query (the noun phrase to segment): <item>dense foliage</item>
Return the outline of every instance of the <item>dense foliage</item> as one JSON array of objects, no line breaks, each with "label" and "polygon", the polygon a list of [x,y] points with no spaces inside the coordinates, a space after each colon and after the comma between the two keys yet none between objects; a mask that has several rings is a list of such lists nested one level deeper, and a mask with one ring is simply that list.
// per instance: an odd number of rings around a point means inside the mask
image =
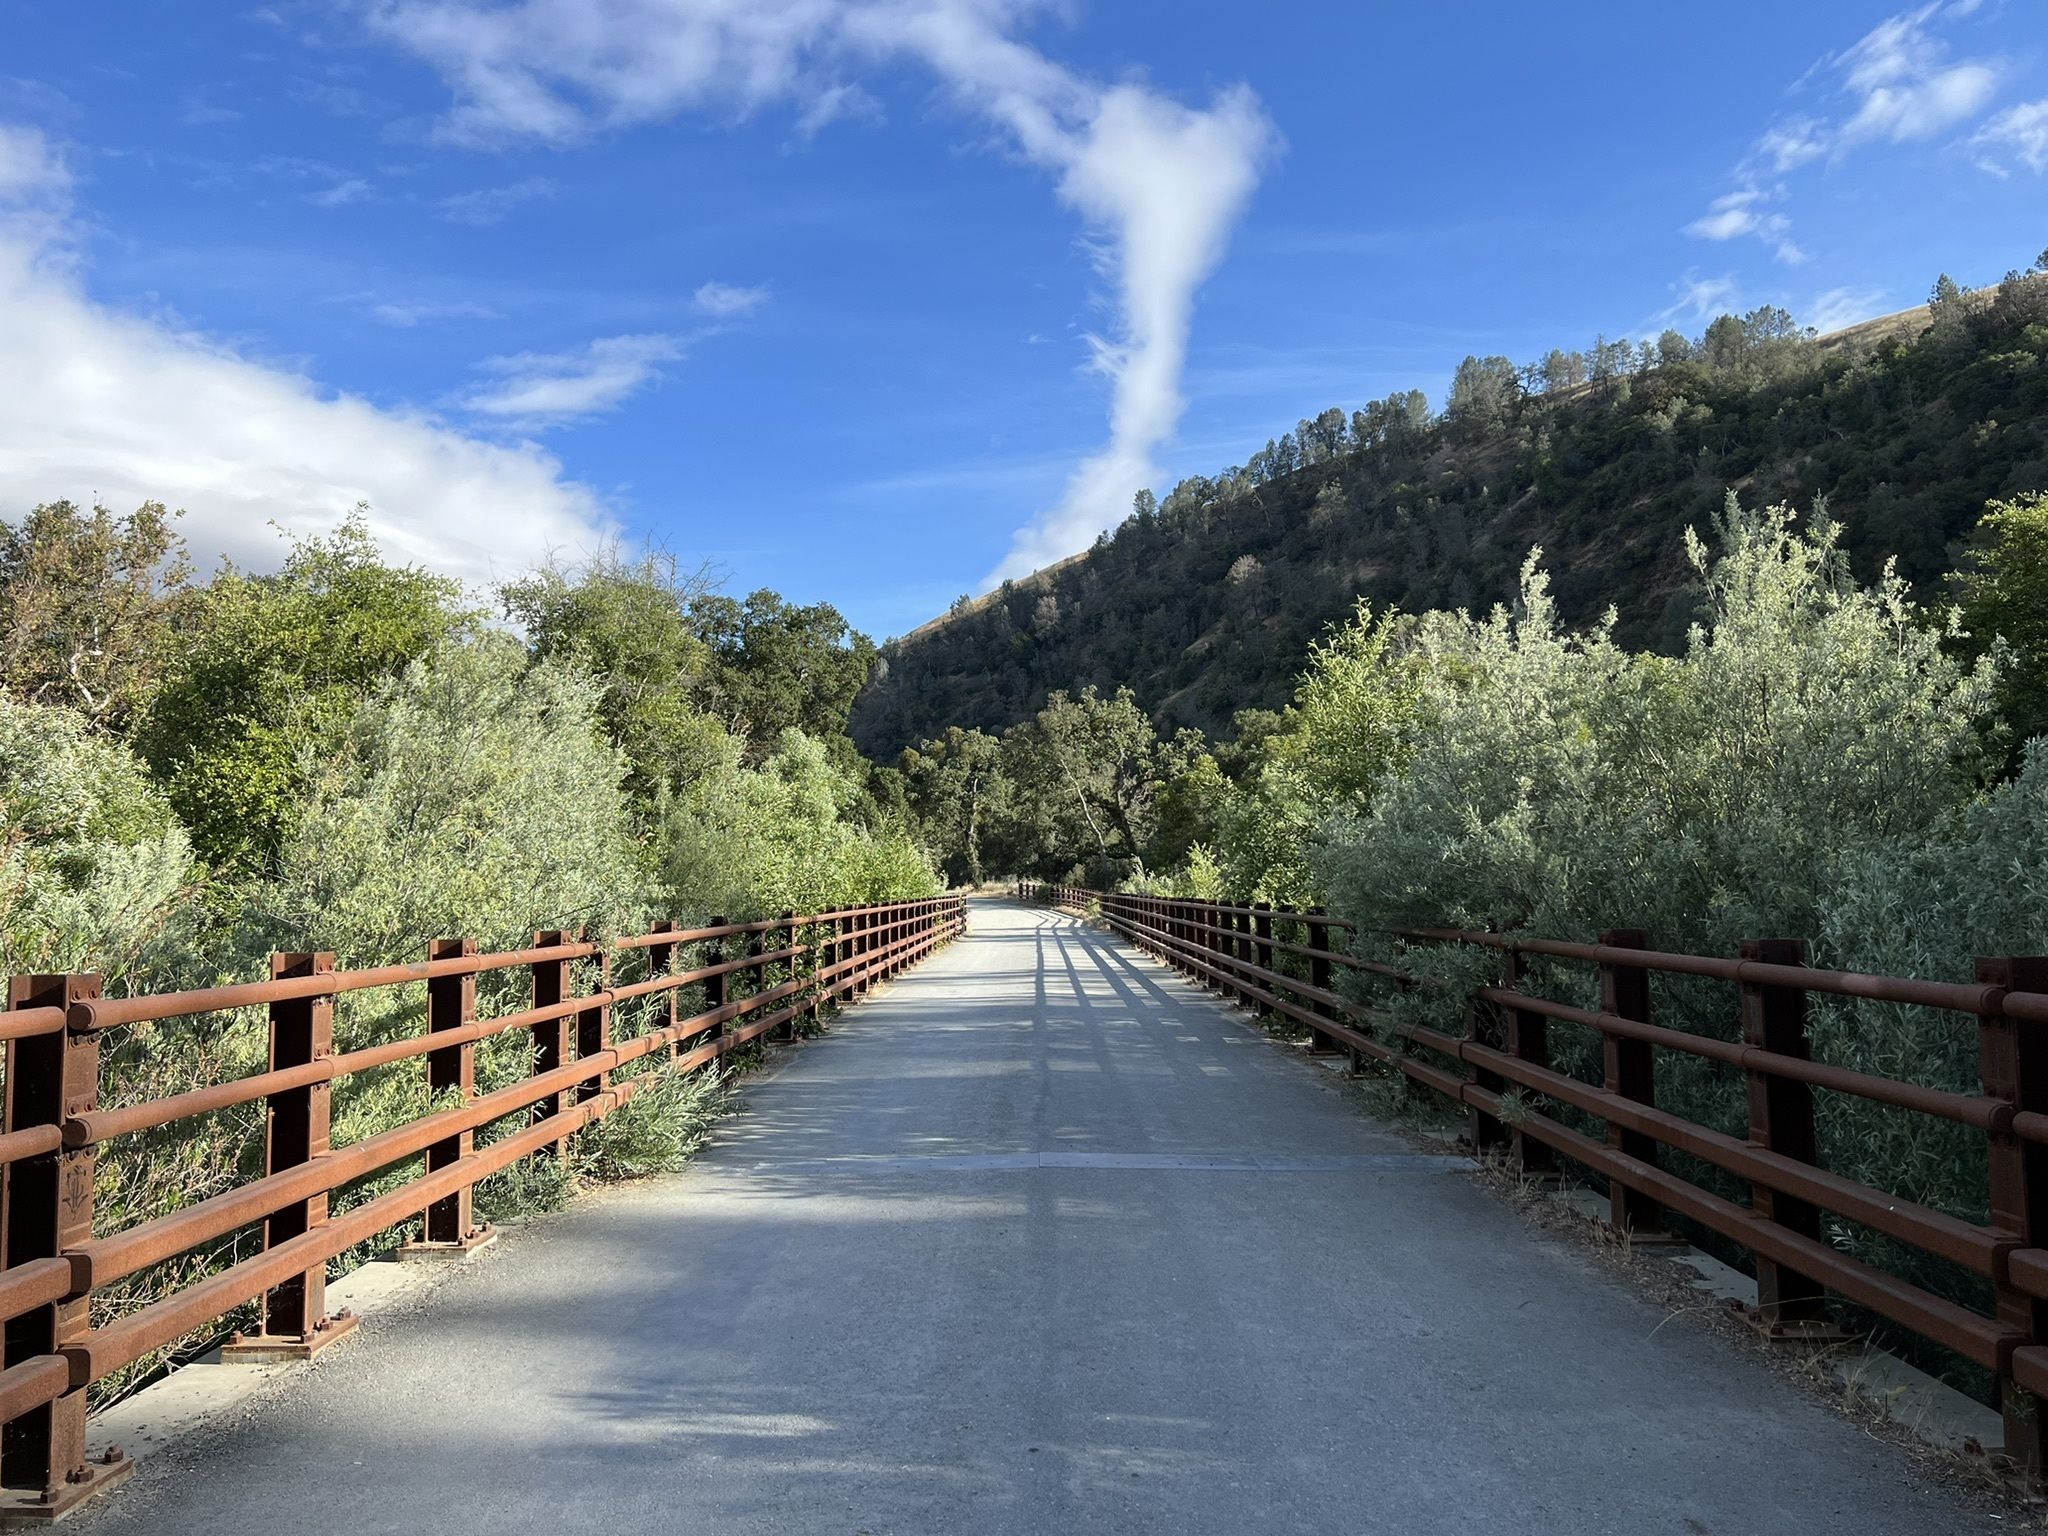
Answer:
[{"label": "dense foliage", "polygon": [[1280,708],[1309,645],[1364,598],[1380,609],[1482,608],[1507,589],[1532,544],[1548,550],[1556,608],[1566,624],[1587,624],[1615,605],[1617,644],[1680,653],[1697,603],[1680,547],[1683,529],[1710,521],[1731,487],[1753,505],[1830,503],[1852,571],[1873,581],[1890,558],[1915,591],[1930,592],[1987,502],[2048,486],[2048,280],[2020,275],[1975,294],[1946,283],[1929,310],[1817,341],[1775,309],[1719,318],[1694,340],[1670,333],[1649,344],[1604,343],[1520,369],[1503,357],[1467,359],[1440,414],[1415,391],[1307,419],[1241,466],[1183,482],[1161,501],[1141,492],[1132,516],[1083,556],[1003,588],[883,650],[890,667],[858,704],[854,734],[872,753],[892,753],[954,725],[997,732],[1034,714],[1054,691],[1127,686],[1163,730],[1187,724],[1219,736],[1239,710]]},{"label": "dense foliage", "polygon": [[[1744,509],[1732,495],[1707,530],[1683,539],[1695,619],[1678,656],[1623,645],[1611,615],[1577,627],[1560,617],[1539,550],[1488,613],[1358,614],[1315,646],[1293,700],[1282,712],[1248,718],[1230,747],[1159,741],[1128,696],[1063,695],[999,740],[1008,789],[984,838],[1026,874],[1219,899],[1324,905],[1357,924],[1356,951],[1443,984],[1377,994],[1375,1002],[1441,1031],[1461,1035],[1470,987],[1497,979],[1492,952],[1393,938],[1405,925],[1498,928],[1585,941],[1612,927],[1642,928],[1657,948],[1727,956],[1748,938],[1800,936],[1815,965],[1966,981],[1978,954],[2039,952],[2048,915],[2048,741],[2034,740],[2006,780],[2013,723],[2042,719],[2035,581],[2040,497],[1991,505],[1971,572],[1956,584],[1971,597],[1974,631],[1955,609],[1917,605],[1895,569],[1858,581],[1825,510]],[[1839,1173],[1981,1222],[1989,1202],[1981,1146],[1952,1124],[1827,1094],[1820,1105],[1823,1161]],[[1921,1009],[1814,999],[1811,1036],[1820,1059],[1960,1092],[1976,1092],[1980,1065],[1970,1021]],[[1658,1056],[1658,1103],[1739,1138],[1748,1123],[1740,1073],[1666,1051]],[[1702,1036],[1733,1039],[1737,1021],[1725,984],[1678,977],[1655,982],[1657,1020]],[[1935,1289],[1982,1305],[1970,1278],[1845,1221],[1833,1223],[1834,1243]],[[1565,1003],[1599,1005],[1589,967],[1537,961],[1525,983]],[[1561,1066],[1598,1081],[1598,1047],[1584,1031],[1556,1031]],[[1160,808],[1173,803],[1195,840],[1171,847]],[[1718,1169],[1687,1163],[1688,1175],[1742,1197]],[[942,792],[926,824],[952,827]]]},{"label": "dense foliage", "polygon": [[[540,930],[635,931],[654,917],[743,919],[932,892],[934,872],[903,825],[894,774],[871,771],[843,731],[874,651],[830,606],[797,607],[766,591],[735,602],[660,559],[533,572],[497,594],[515,637],[454,582],[385,560],[359,517],[293,547],[271,575],[225,569],[195,585],[167,513],[149,506],[126,518],[55,502],[0,528],[0,970],[101,972],[112,990],[158,990],[262,977],[276,951],[330,950],[343,968],[416,961],[435,938],[468,937],[485,949],[521,948]],[[580,1175],[611,1176],[674,1165],[718,1109],[719,1088],[703,1077],[649,1083],[565,1156],[516,1165],[478,1188],[479,1207],[500,1217],[556,1201]],[[129,1226],[232,1187],[263,1167],[261,1101],[131,1138],[98,1164],[100,1226]],[[260,1009],[111,1031],[103,1040],[102,1099],[159,1097],[261,1071],[268,1041]],[[417,1060],[349,1074],[333,1090],[334,1142],[347,1146],[431,1108]],[[96,1320],[120,1315],[222,1266],[261,1237],[257,1227],[95,1290]],[[346,994],[336,1007],[336,1046],[348,1051],[417,1031],[423,987]],[[514,1030],[478,1046],[477,1079],[485,1091],[531,1073],[531,1038]],[[486,1012],[523,1007],[523,974],[484,978]],[[411,1173],[403,1164],[336,1196],[341,1205],[373,1197]],[[622,1038],[646,1026],[645,1007],[615,1014]]]}]

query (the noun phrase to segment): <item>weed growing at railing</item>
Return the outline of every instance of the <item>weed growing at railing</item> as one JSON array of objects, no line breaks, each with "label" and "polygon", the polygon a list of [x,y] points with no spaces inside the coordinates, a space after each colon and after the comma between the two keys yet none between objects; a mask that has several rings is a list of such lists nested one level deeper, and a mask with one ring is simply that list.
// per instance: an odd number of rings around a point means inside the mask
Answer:
[{"label": "weed growing at railing", "polygon": [[637,1178],[676,1170],[698,1150],[713,1124],[733,1107],[736,1099],[731,1077],[706,1073],[683,1076],[659,1074],[629,1102],[591,1128],[578,1142],[587,1177],[603,1182]]}]

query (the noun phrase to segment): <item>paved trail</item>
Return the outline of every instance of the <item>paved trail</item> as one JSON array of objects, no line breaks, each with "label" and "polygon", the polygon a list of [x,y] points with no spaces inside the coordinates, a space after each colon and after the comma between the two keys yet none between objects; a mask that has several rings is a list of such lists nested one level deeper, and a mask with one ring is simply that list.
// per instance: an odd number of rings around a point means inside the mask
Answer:
[{"label": "paved trail", "polygon": [[1661,1314],[1522,1222],[1483,1190],[1374,1126],[1332,1081],[1154,962],[1056,914],[977,902],[970,937],[901,979],[749,1092],[750,1108],[686,1174],[591,1199],[508,1242],[415,1308],[371,1319],[356,1339],[181,1454],[146,1461],[132,1487],[80,1523],[91,1536],[396,1531],[769,1533],[1362,1532],[1753,1536],[1783,1532],[1908,1536],[2000,1529],[1911,1478],[1901,1458],[1734,1353]]}]

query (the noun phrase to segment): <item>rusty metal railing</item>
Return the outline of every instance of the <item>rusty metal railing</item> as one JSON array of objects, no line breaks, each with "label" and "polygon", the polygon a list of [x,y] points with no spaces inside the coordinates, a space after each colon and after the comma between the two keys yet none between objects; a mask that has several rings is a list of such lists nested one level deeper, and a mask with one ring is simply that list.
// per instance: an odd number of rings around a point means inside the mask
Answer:
[{"label": "rusty metal railing", "polygon": [[[2048,957],[1986,957],[1977,962],[1975,983],[1961,984],[1808,968],[1797,940],[1753,940],[1734,958],[1655,952],[1639,930],[1611,930],[1593,944],[1457,929],[1407,929],[1392,935],[1414,944],[1459,945],[1500,954],[1504,984],[1476,987],[1467,998],[1463,1036],[1431,1028],[1336,991],[1334,975],[1350,971],[1402,989],[1422,980],[1396,966],[1357,958],[1332,939],[1354,926],[1322,911],[1145,896],[1022,883],[1019,898],[1098,914],[1106,925],[1148,952],[1264,1015],[1278,1015],[1307,1030],[1312,1048],[1380,1062],[1469,1110],[1474,1147],[1506,1156],[1520,1172],[1542,1177],[1567,1158],[1608,1182],[1612,1223],[1640,1241],[1656,1241],[1672,1211],[1748,1250],[1756,1266],[1759,1322],[1772,1337],[1824,1339],[1831,1333],[1824,1302],[1829,1291],[1997,1374],[2009,1460],[2033,1483],[2042,1480],[2048,1415]],[[1818,1155],[1813,1096],[1816,1088],[1948,1121],[1984,1136],[1991,1218],[1983,1226],[1827,1170]],[[1899,1004],[1966,1015],[1976,1023],[1982,1092],[1962,1094],[1811,1060],[1805,1008],[1809,994]],[[1736,1138],[1656,1106],[1653,1057],[1661,1049],[1716,1063],[1744,1074],[1748,1134]],[[1995,1301],[1987,1315],[1838,1250],[1822,1233],[1826,1211],[1983,1278]],[[1714,1039],[1652,1022],[1651,976],[1705,977],[1736,988],[1741,1041]],[[1520,986],[1532,958],[1582,963],[1597,972],[1601,1006],[1585,1009],[1538,996]],[[1548,1031],[1555,1022],[1591,1031],[1600,1046],[1604,1080],[1596,1085],[1556,1069]],[[1749,1186],[1746,1205],[1658,1165],[1663,1147],[1699,1160]],[[1605,1123],[1604,1140],[1561,1122],[1555,1104]]]},{"label": "rusty metal railing", "polygon": [[[331,954],[278,954],[269,981],[113,999],[87,974],[14,978],[0,1025],[6,1049],[4,1128],[0,1128],[0,1512],[52,1518],[128,1470],[127,1461],[87,1463],[87,1388],[261,1298],[261,1326],[237,1346],[247,1356],[312,1355],[353,1321],[326,1314],[325,1271],[332,1258],[418,1218],[414,1252],[465,1252],[490,1236],[472,1210],[475,1184],[521,1159],[552,1154],[665,1074],[713,1067],[733,1051],[865,992],[964,930],[964,899],[953,895],[742,923],[656,924],[651,932],[602,942],[548,930],[527,949],[480,955],[471,940],[437,940],[423,963],[336,972]],[[147,1221],[95,1235],[96,1161],[127,1138],[258,1100],[266,1106],[265,1168],[260,1176]],[[268,1010],[269,1070],[115,1108],[99,1106],[101,1038],[108,1030],[257,1007]],[[421,1061],[432,1102],[427,1112],[341,1148],[330,1145],[331,1086],[350,1075],[407,1061]],[[107,1323],[94,1325],[89,1304],[103,1288],[260,1222],[262,1250]],[[425,985],[424,1029],[339,1054],[334,1051],[334,1000],[352,992]],[[476,1088],[476,1046],[514,1031],[531,1032],[531,1072],[487,1093]],[[478,1018],[477,979],[522,971],[531,1006]],[[418,1173],[341,1213],[329,1212],[329,1196],[419,1160]],[[648,1027],[628,1040],[613,1039],[614,1008],[644,998]],[[614,982],[613,963],[630,955],[640,980]],[[704,1007],[683,1018],[678,999],[698,987]],[[577,967],[596,984],[576,993]]]}]

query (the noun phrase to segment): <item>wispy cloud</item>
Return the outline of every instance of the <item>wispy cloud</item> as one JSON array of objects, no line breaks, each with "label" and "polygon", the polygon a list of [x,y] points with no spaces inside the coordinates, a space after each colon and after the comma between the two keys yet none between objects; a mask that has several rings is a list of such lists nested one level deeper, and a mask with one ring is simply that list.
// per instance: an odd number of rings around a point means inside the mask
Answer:
[{"label": "wispy cloud", "polygon": [[194,91],[187,94],[180,115],[181,121],[191,126],[214,126],[239,121],[244,114],[239,110],[223,106],[209,99],[204,91]]},{"label": "wispy cloud", "polygon": [[601,338],[576,351],[548,354],[530,352],[492,358],[479,365],[480,371],[494,376],[494,381],[465,395],[461,403],[468,411],[532,430],[562,424],[608,412],[658,376],[662,364],[678,359],[684,350],[678,337],[648,334]]},{"label": "wispy cloud", "polygon": [[1839,130],[1837,144],[1844,148],[1877,138],[1900,142],[1932,137],[1976,115],[1989,103],[1998,82],[1997,61],[1975,60],[1949,62],[1947,44],[1930,30],[1930,23],[1949,15],[1966,15],[1977,7],[1934,3],[1884,21],[1833,61],[1856,108]]},{"label": "wispy cloud", "polygon": [[1820,334],[1831,333],[1887,312],[1887,295],[1884,290],[1871,288],[1837,287],[1819,294],[1808,308],[1805,319]]},{"label": "wispy cloud", "polygon": [[45,204],[68,199],[73,179],[62,157],[41,131],[30,127],[0,123],[0,208],[18,209],[29,204]]},{"label": "wispy cloud", "polygon": [[0,230],[11,234],[24,258],[45,264],[65,253],[74,178],[64,157],[39,129],[0,123]]},{"label": "wispy cloud", "polygon": [[498,312],[487,305],[467,301],[425,302],[378,302],[369,308],[371,316],[384,324],[407,328],[430,322],[466,319],[498,319]]},{"label": "wispy cloud", "polygon": [[769,300],[770,292],[766,286],[740,286],[713,280],[703,283],[693,294],[693,306],[701,313],[720,319],[743,317],[758,310]]},{"label": "wispy cloud", "polygon": [[1672,303],[1651,318],[1650,326],[1662,326],[1680,323],[1698,324],[1714,316],[1734,310],[1739,302],[1739,288],[1732,276],[1704,277],[1690,272],[1670,286],[1675,296]]},{"label": "wispy cloud", "polygon": [[351,177],[337,182],[325,189],[307,194],[307,201],[321,207],[334,208],[367,201],[374,197],[374,189],[368,180],[358,177]]},{"label": "wispy cloud", "polygon": [[1831,136],[1826,124],[1812,117],[1796,116],[1767,129],[1757,142],[1756,150],[1775,174],[1783,174],[1820,158],[1829,152]]},{"label": "wispy cloud", "polygon": [[[248,168],[261,175],[295,183],[322,183],[312,190],[301,193],[302,199],[317,206],[332,208],[373,200],[377,194],[371,182],[357,172],[316,159],[293,155],[268,155],[257,160]],[[231,177],[233,173],[224,169],[217,174]]]},{"label": "wispy cloud", "polygon": [[441,217],[451,222],[480,227],[496,224],[521,205],[553,196],[558,188],[550,178],[535,176],[507,185],[473,190],[444,197],[436,205]]},{"label": "wispy cloud", "polygon": [[593,492],[564,478],[559,462],[531,446],[496,444],[453,429],[423,414],[384,409],[293,372],[253,361],[206,337],[93,301],[72,258],[68,206],[71,179],[61,155],[36,130],[0,123],[0,381],[0,506],[14,511],[61,496],[131,506],[153,498],[188,511],[182,528],[196,550],[267,568],[280,554],[271,524],[299,533],[330,528],[359,500],[371,504],[374,531],[395,556],[475,581],[502,576],[561,548],[594,547],[613,532],[612,521]]},{"label": "wispy cloud", "polygon": [[804,105],[798,116],[796,127],[800,135],[808,139],[837,121],[880,122],[885,115],[881,103],[861,86],[851,82],[838,82],[819,89]]},{"label": "wispy cloud", "polygon": [[373,27],[441,70],[456,98],[440,130],[447,138],[486,145],[516,137],[570,143],[605,128],[703,110],[742,115],[775,102],[793,102],[813,130],[863,99],[844,88],[855,73],[907,59],[932,69],[959,105],[996,126],[1023,157],[1053,178],[1058,197],[1100,242],[1102,276],[1116,291],[1119,322],[1113,334],[1090,339],[1094,364],[1113,384],[1108,442],[1075,469],[1060,499],[1020,532],[992,581],[1070,553],[1125,515],[1133,492],[1157,478],[1156,450],[1175,430],[1195,293],[1219,260],[1279,139],[1255,96],[1243,86],[1220,91],[1206,106],[1190,107],[1132,80],[1107,85],[1063,66],[1016,38],[1017,25],[1040,8],[1033,0],[718,0],[522,0],[505,6],[476,0],[376,0],[369,13]]},{"label": "wispy cloud", "polygon": [[2009,165],[2014,161],[2037,173],[2048,172],[2048,98],[2014,105],[1990,120],[1971,138],[1971,146],[1977,150],[1980,166],[2002,177],[2009,174]]},{"label": "wispy cloud", "polygon": [[1956,58],[1939,28],[1976,12],[1979,0],[1937,0],[1885,19],[1851,45],[1823,57],[1799,84],[1824,81],[1825,109],[1800,111],[1770,124],[1735,171],[1736,188],[1714,199],[1705,213],[1685,226],[1684,233],[1710,242],[1753,237],[1770,246],[1778,259],[1794,266],[1803,263],[1807,255],[1791,237],[1791,218],[1767,205],[1784,202],[1788,191],[1782,178],[1822,159],[1839,160],[1873,142],[1900,144],[1935,138],[1976,118],[1990,106],[2007,65],[2001,57]]},{"label": "wispy cloud", "polygon": [[1805,254],[1787,235],[1791,222],[1783,215],[1766,209],[1767,194],[1755,187],[1747,187],[1715,199],[1706,214],[1686,226],[1684,232],[1695,237],[1717,242],[1752,236],[1772,245],[1779,260],[1795,265],[1805,261]]}]

